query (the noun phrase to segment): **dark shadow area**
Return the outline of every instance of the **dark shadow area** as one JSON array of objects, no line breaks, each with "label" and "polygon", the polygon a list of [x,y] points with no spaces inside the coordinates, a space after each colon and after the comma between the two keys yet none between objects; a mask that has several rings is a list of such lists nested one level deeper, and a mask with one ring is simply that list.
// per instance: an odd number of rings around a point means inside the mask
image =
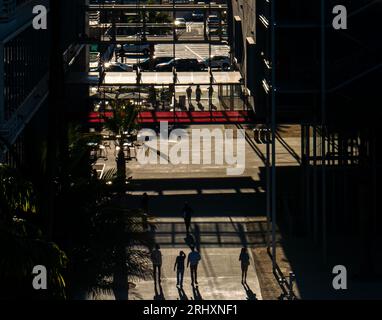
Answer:
[{"label": "dark shadow area", "polygon": [[161,243],[161,247],[169,246],[182,248],[185,244],[191,248],[193,245],[199,251],[201,247],[211,246],[226,247],[236,247],[265,245],[266,243],[265,233],[266,227],[266,221],[258,221],[248,222],[249,227],[247,231],[243,229],[242,223],[232,222],[220,222],[210,221],[197,222],[197,235],[195,235],[195,226],[192,230],[190,234],[186,237],[186,230],[183,223],[171,222],[157,222],[157,231],[153,234],[156,242]]},{"label": "dark shadow area", "polygon": [[251,289],[246,282],[245,284],[244,282],[243,286],[246,292],[247,296],[247,300],[258,300],[256,295]]},{"label": "dark shadow area", "polygon": [[150,202],[151,214],[163,217],[182,217],[182,209],[185,201],[189,202],[194,211],[193,217],[210,216],[264,216],[266,213],[265,199],[266,201],[265,193],[261,191],[265,188],[262,182],[255,181],[250,177],[228,177],[226,178],[200,178],[178,179],[158,179],[146,180],[138,179],[133,181],[131,187],[136,192],[129,196],[129,205],[134,208],[138,208],[140,204],[141,193],[147,192],[150,197]]},{"label": "dark shadow area", "polygon": [[[317,166],[315,174],[312,167],[308,172],[304,166],[296,167],[278,167],[276,172],[277,176],[277,215],[279,255],[281,247],[283,251],[283,257],[277,260],[281,270],[291,269],[294,273],[301,299],[373,299],[382,297],[382,275],[380,266],[382,262],[382,255],[378,247],[382,240],[381,236],[371,234],[372,227],[370,214],[372,205],[367,189],[362,183],[364,171],[356,166],[348,166],[326,165],[326,224],[323,224],[322,193],[322,174],[321,167]],[[347,268],[348,290],[334,290],[332,282],[334,278],[333,269],[337,265],[342,265]],[[304,178],[312,182],[316,173],[317,187],[306,185]],[[324,227],[326,234],[326,248],[322,240]],[[261,168],[260,178],[265,179],[265,169]],[[314,197],[317,197],[318,208],[314,211]],[[253,242],[252,233],[247,233],[249,243]],[[284,272],[284,276],[289,276],[288,272]],[[324,247],[327,253],[324,257]]]}]

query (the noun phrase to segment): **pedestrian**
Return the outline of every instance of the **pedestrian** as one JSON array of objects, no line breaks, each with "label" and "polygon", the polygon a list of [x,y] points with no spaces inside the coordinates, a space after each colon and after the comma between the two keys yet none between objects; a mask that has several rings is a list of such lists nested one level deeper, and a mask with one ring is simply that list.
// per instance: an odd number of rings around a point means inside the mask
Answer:
[{"label": "pedestrian", "polygon": [[191,105],[192,94],[192,90],[191,86],[189,86],[186,91],[187,94],[188,104]]},{"label": "pedestrian", "polygon": [[201,259],[200,253],[195,250],[195,247],[191,247],[191,251],[188,256],[187,267],[190,267],[191,275],[191,283],[193,287],[194,283],[197,285],[198,284],[197,277],[197,272],[198,264]]},{"label": "pedestrian", "polygon": [[196,92],[196,100],[198,104],[200,103],[201,99],[202,92],[201,91],[200,85],[197,85]]},{"label": "pedestrian", "polygon": [[214,90],[212,85],[210,85],[208,90],[209,98],[209,104],[212,105],[212,101]]},{"label": "pedestrian", "polygon": [[185,266],[185,262],[186,254],[182,251],[180,251],[179,256],[177,256],[174,266],[174,272],[176,269],[177,279],[177,286],[181,287],[179,288],[183,287],[183,282]]},{"label": "pedestrian", "polygon": [[191,221],[193,213],[193,210],[188,203],[189,202],[185,202],[183,209],[183,214],[186,230],[187,235],[189,235],[189,230],[191,225]]},{"label": "pedestrian", "polygon": [[[156,286],[156,281],[158,278],[158,282],[161,283],[161,275],[162,257],[162,253],[161,253],[159,244],[156,244],[155,248],[152,252],[151,255],[151,259],[153,264],[153,268],[154,282]],[[158,273],[158,277],[157,279],[157,275]]]},{"label": "pedestrian", "polygon": [[248,267],[250,264],[250,260],[248,252],[246,247],[243,247],[241,250],[240,256],[239,257],[239,261],[241,261],[242,276],[242,280],[241,282],[242,284],[246,283]]}]

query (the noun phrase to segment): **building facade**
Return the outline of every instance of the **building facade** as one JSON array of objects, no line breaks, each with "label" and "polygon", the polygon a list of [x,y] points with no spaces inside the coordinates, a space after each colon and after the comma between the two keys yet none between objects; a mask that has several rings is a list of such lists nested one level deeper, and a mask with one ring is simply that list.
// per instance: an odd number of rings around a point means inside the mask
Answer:
[{"label": "building facade", "polygon": [[[52,43],[52,36],[49,22],[46,30],[42,29],[37,30],[33,28],[32,22],[35,16],[32,9],[39,4],[47,7],[49,21],[49,0],[1,0],[0,5],[0,75],[0,135],[2,140],[0,156],[0,161],[13,165],[30,160],[26,154],[32,155],[37,152],[32,149],[41,147],[39,143],[46,131],[46,119],[48,104],[50,73],[50,65],[57,63],[61,63],[65,73],[74,68],[78,69],[86,65],[86,47],[77,45],[75,40],[85,25],[84,15],[81,18],[81,1],[60,1],[61,14],[66,19],[61,25],[59,37],[60,49],[62,56],[62,61],[51,61]],[[34,128],[28,134],[28,127]],[[66,21],[71,16],[72,22]]]}]

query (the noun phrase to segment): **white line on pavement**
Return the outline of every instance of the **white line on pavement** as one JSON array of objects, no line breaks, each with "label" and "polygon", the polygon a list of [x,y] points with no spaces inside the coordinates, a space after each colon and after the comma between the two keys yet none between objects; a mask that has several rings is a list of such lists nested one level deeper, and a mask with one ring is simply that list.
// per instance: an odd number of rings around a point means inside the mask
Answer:
[{"label": "white line on pavement", "polygon": [[198,54],[187,46],[184,47],[196,56],[200,58],[201,59],[203,59],[203,57]]}]

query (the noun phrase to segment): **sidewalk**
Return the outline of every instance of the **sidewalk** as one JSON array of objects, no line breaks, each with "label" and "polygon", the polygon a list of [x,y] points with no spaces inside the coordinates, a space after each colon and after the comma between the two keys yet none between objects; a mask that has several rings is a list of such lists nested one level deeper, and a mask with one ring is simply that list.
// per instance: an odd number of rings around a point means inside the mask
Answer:
[{"label": "sidewalk", "polygon": [[[135,282],[135,287],[130,289],[129,300],[153,300],[157,299],[174,300],[249,300],[262,299],[260,287],[251,250],[247,251],[250,255],[250,265],[248,271],[246,288],[241,283],[241,269],[239,257],[243,242],[248,241],[246,245],[251,246],[245,225],[247,218],[243,217],[238,218],[222,217],[199,217],[192,220],[192,231],[196,242],[200,247],[201,259],[198,270],[198,291],[191,286],[190,269],[185,269],[183,292],[176,287],[176,274],[173,270],[176,257],[182,249],[187,255],[190,251],[184,240],[186,233],[182,218],[159,218],[155,221],[157,228],[155,235],[155,239],[161,246],[163,264],[162,269],[162,295],[159,288],[155,291],[153,280]],[[114,299],[113,295],[103,294],[96,299],[109,300]],[[251,218],[257,220],[262,223],[259,219]]]}]

